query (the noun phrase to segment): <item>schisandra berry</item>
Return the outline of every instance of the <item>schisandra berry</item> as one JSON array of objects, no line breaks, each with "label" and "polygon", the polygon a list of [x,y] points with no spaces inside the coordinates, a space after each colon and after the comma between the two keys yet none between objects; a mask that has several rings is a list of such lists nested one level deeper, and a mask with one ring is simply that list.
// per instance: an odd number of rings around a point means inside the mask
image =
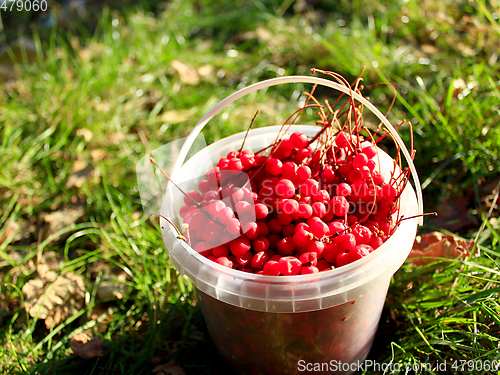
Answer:
[{"label": "schisandra berry", "polygon": [[299,274],[302,268],[302,264],[298,258],[291,256],[286,256],[281,258],[278,262],[279,269],[281,273],[285,276],[294,275]]},{"label": "schisandra berry", "polygon": [[276,193],[280,196],[284,198],[290,198],[294,196],[295,194],[295,187],[292,181],[291,181],[287,179],[281,179],[276,185]]},{"label": "schisandra berry", "polygon": [[249,240],[245,237],[240,237],[231,241],[229,249],[234,256],[240,256],[245,253],[249,251],[251,247],[251,244]]},{"label": "schisandra berry", "polygon": [[280,174],[281,172],[282,167],[282,163],[279,159],[275,158],[269,158],[268,160],[267,158],[265,169],[266,167],[266,171],[272,175],[276,176]]},{"label": "schisandra berry", "polygon": [[311,178],[311,170],[307,165],[306,167],[305,165],[298,168],[296,174],[300,179],[301,181],[305,181]]},{"label": "schisandra berry", "polygon": [[291,142],[295,148],[299,149],[303,148],[307,146],[308,140],[307,136],[304,133],[300,132],[295,132],[291,134],[290,139]]},{"label": "schisandra berry", "polygon": [[333,197],[330,203],[331,203],[333,212],[336,216],[342,217],[346,215],[348,213],[349,209],[349,204],[345,197],[343,196],[336,196],[334,197]]}]

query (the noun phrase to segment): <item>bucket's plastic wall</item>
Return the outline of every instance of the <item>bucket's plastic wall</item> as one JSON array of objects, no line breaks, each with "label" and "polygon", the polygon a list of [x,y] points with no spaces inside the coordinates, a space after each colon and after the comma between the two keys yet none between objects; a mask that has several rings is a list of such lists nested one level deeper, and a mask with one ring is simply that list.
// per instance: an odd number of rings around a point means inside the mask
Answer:
[{"label": "bucket's plastic wall", "polygon": [[[178,234],[165,220],[161,221],[162,235],[172,261],[179,272],[186,275],[191,279],[198,290],[220,301],[237,307],[264,312],[277,312],[288,313],[321,310],[350,302],[372,291],[381,284],[386,284],[395,272],[403,263],[411,250],[417,229],[417,219],[409,219],[403,221],[387,242],[367,256],[355,262],[331,271],[308,275],[282,276],[266,276],[247,273],[224,267],[200,255],[184,241],[178,239]],[[209,160],[216,161],[230,151],[240,149],[245,133],[239,133],[212,144],[188,160],[173,178],[174,180],[190,181],[194,189],[198,180],[211,166]],[[274,141],[281,127],[275,126],[250,130],[244,147],[255,151],[265,147]],[[171,218],[175,218],[183,202],[182,195],[174,188],[170,188],[163,202],[162,215]],[[409,183],[401,196],[401,214],[407,217],[418,215],[417,198]],[[380,150],[380,163],[383,175],[388,176],[394,168],[392,158]],[[319,128],[314,126],[293,126],[289,132],[301,131],[310,136],[315,135]],[[383,303],[385,295],[379,297]]]},{"label": "bucket's plastic wall", "polygon": [[[224,360],[240,374],[257,375],[274,375],[283,374],[292,375],[312,373],[317,374],[347,374],[356,373],[371,349],[387,293],[390,277],[367,293],[349,302],[337,306],[315,311],[298,313],[269,313],[245,309],[222,302],[202,292],[198,292],[198,300],[210,334]],[[315,367],[322,371],[313,371]]]}]

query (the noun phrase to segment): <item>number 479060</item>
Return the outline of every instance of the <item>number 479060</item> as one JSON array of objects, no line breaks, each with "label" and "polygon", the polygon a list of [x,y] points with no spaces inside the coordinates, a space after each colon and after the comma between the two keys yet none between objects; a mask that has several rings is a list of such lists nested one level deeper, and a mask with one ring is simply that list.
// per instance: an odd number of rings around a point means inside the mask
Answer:
[{"label": "number 479060", "polygon": [[48,7],[48,4],[46,0],[0,0],[0,10],[7,11],[46,11]]}]

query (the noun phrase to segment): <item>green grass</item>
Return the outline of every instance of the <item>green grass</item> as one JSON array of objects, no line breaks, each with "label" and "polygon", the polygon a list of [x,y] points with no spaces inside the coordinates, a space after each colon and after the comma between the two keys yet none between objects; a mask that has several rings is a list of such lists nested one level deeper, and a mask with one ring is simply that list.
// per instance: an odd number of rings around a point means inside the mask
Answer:
[{"label": "green grass", "polygon": [[[440,259],[424,267],[405,264],[393,279],[371,359],[383,363],[418,364],[447,362],[450,374],[454,360],[500,360],[499,250],[498,207],[488,212],[498,190],[500,133],[498,52],[500,29],[497,2],[340,1],[338,6],[309,5],[299,13],[296,2],[279,1],[225,2],[205,0],[122,6],[118,9],[95,11],[95,29],[75,20],[52,28],[24,27],[24,35],[35,43],[30,53],[4,53],[18,61],[17,71],[0,84],[0,260],[0,374],[151,374],[155,365],[173,359],[190,374],[226,374],[204,324],[191,283],[175,271],[166,254],[157,223],[142,212],[134,166],[146,153],[187,134],[206,111],[239,87],[284,74],[309,74],[311,67],[337,71],[352,81],[366,65],[365,86],[388,81],[399,93],[389,118],[395,123],[406,117],[413,125],[417,169],[424,187],[425,209],[428,213],[460,196],[466,200],[466,212],[476,220],[454,231],[461,236],[477,240],[476,257],[458,260]],[[85,284],[84,295],[72,314],[47,329],[43,320],[26,313],[23,285],[37,278],[36,265],[56,256],[53,268],[57,275],[79,274]],[[210,143],[247,127],[257,108],[263,108],[255,126],[282,122],[293,106],[289,99],[298,98],[307,87],[286,85],[240,100],[236,106],[210,122],[203,134]],[[79,332],[90,332],[105,340],[103,358],[84,360],[72,354],[69,339]],[[190,65],[191,71],[210,66],[195,85],[183,82],[171,64],[174,59]],[[127,285],[122,299],[99,297],[97,291],[108,276]],[[51,230],[47,214],[83,206],[83,214]],[[388,86],[367,87],[367,94],[379,108],[387,110],[393,93]],[[424,230],[447,230],[446,221],[425,226]],[[76,169],[88,168],[75,186]],[[400,131],[407,142],[411,139],[407,126]],[[330,91],[319,91],[321,97],[329,97]]]}]

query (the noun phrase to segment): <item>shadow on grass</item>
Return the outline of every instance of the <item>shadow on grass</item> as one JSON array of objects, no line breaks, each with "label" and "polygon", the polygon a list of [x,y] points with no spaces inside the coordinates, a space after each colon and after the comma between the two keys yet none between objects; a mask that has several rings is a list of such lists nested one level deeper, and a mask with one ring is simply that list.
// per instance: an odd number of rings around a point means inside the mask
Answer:
[{"label": "shadow on grass", "polygon": [[198,307],[194,307],[187,303],[178,302],[174,305],[169,306],[167,310],[158,316],[159,324],[154,325],[150,322],[145,323],[138,330],[131,329],[129,333],[125,332],[113,335],[112,341],[104,341],[103,348],[103,356],[99,358],[84,359],[73,355],[46,360],[42,363],[35,364],[26,374],[48,374],[52,375],[81,374],[152,374],[156,367],[167,364],[172,360],[185,371],[187,375],[193,374],[222,375],[232,373],[231,369],[225,365],[208,333],[204,320]]}]

